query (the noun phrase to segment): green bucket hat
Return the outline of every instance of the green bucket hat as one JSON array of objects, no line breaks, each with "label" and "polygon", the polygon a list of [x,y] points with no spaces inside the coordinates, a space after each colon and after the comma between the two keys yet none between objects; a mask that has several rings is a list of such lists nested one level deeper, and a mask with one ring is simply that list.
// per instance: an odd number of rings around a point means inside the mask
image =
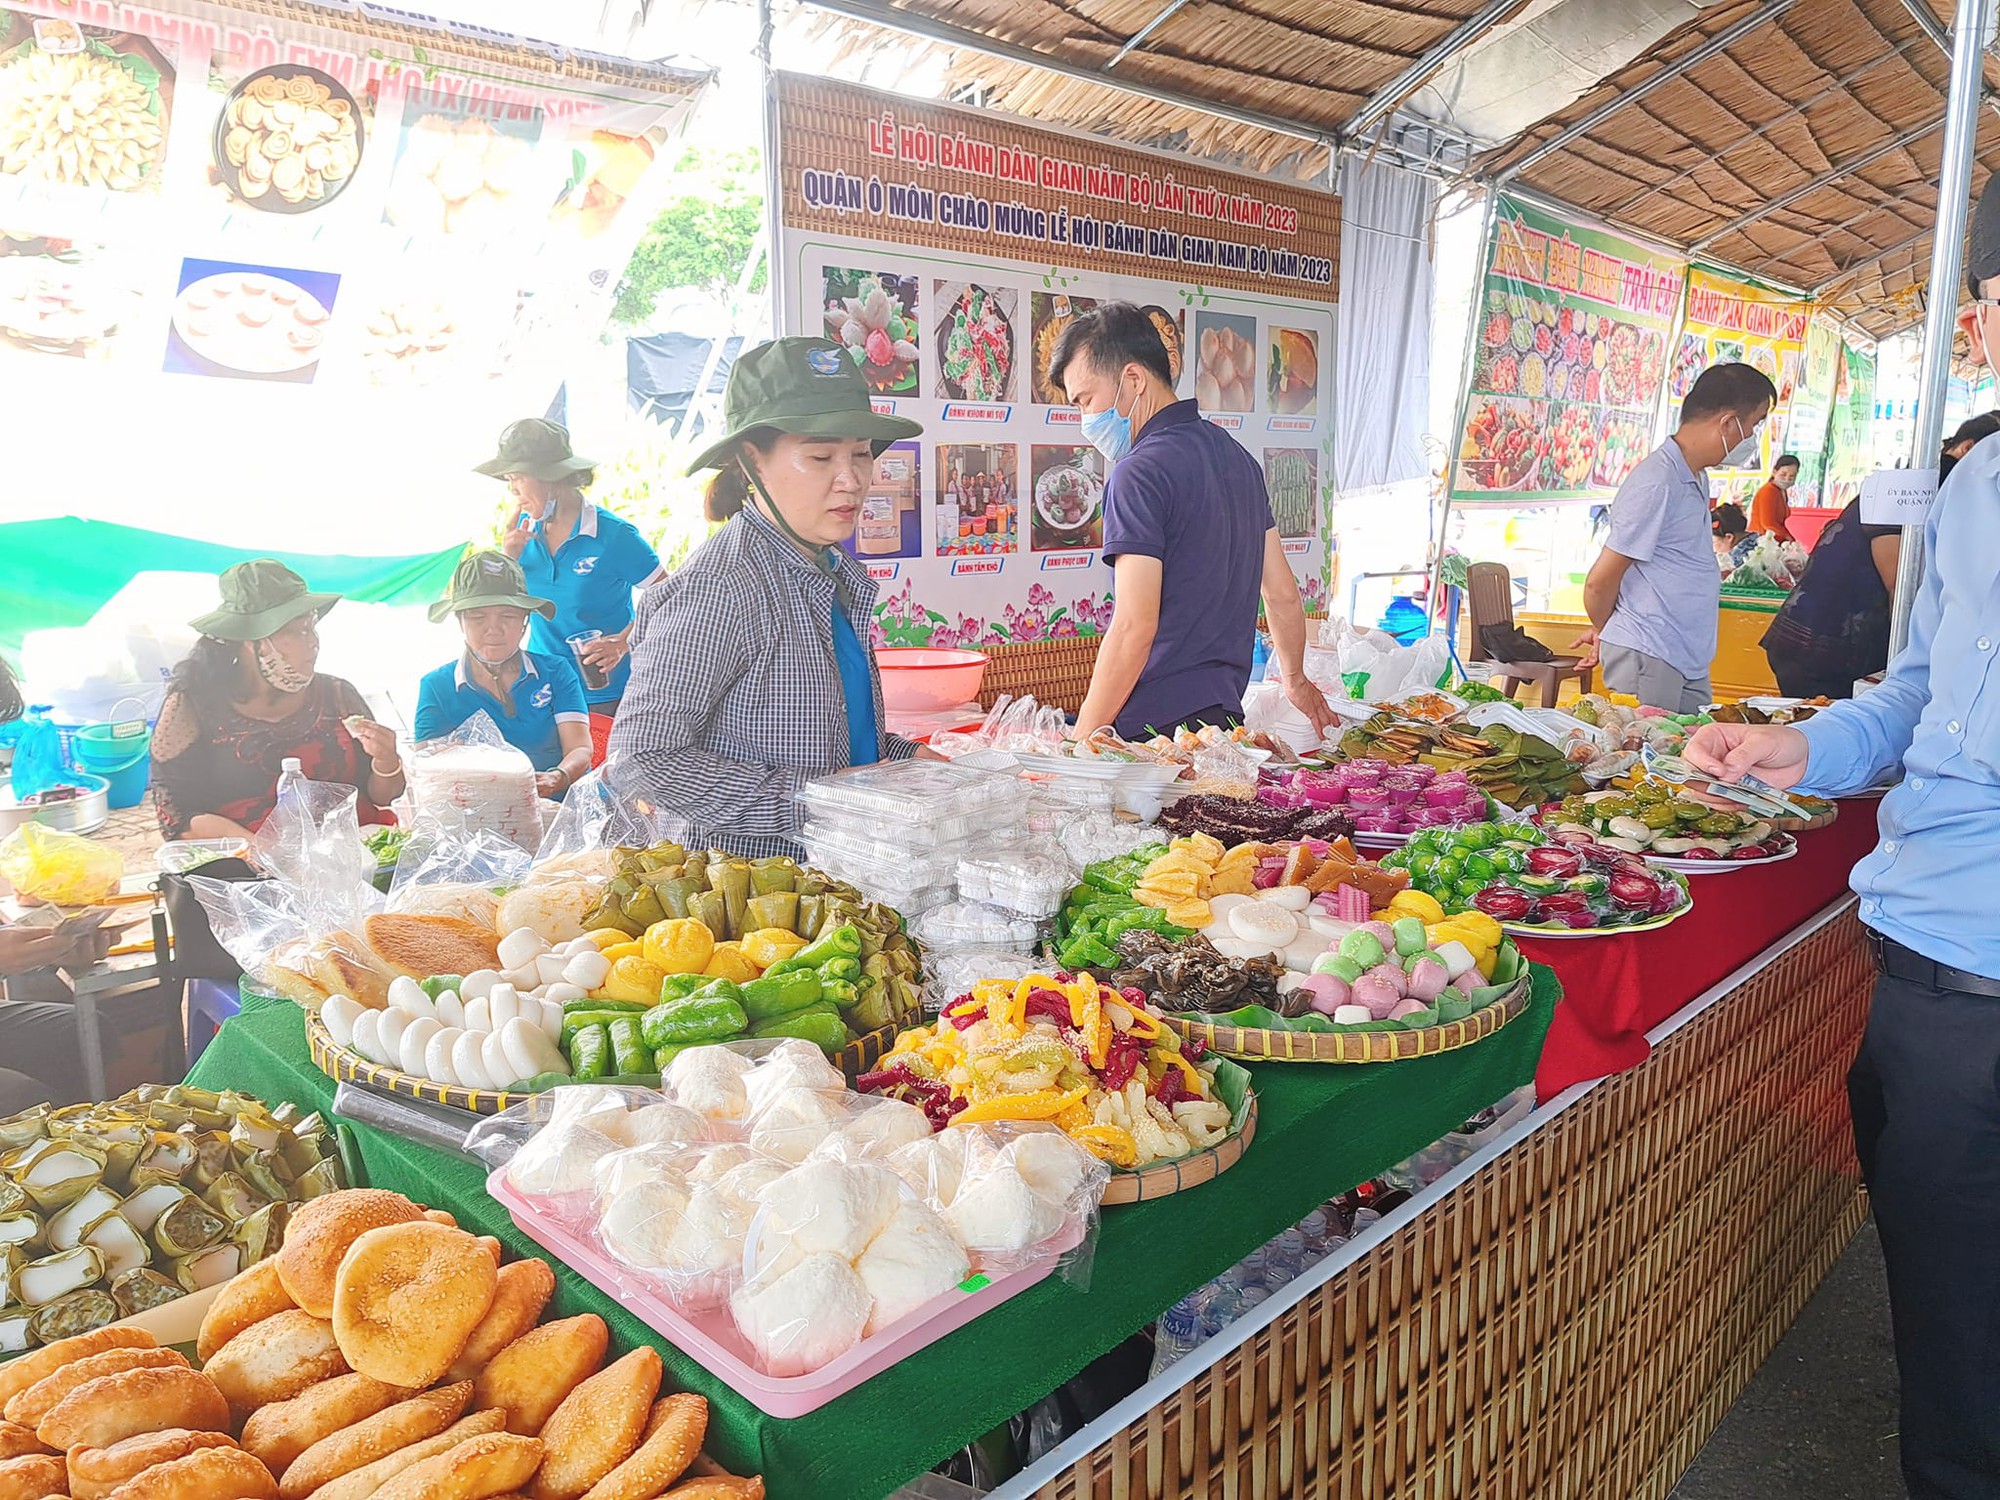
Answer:
[{"label": "green bucket hat", "polygon": [[475,467],[476,472],[498,478],[514,474],[523,474],[545,482],[559,482],[599,467],[595,460],[576,456],[572,451],[568,430],[560,424],[543,418],[530,418],[514,422],[502,431],[496,457]]},{"label": "green bucket hat", "polygon": [[342,598],[338,593],[311,592],[299,575],[275,559],[261,558],[235,564],[220,574],[221,608],[189,621],[191,627],[204,636],[227,641],[256,641],[268,637],[293,620],[307,614],[322,615]]},{"label": "green bucket hat", "polygon": [[482,550],[468,554],[458,564],[446,596],[429,607],[429,618],[434,623],[441,622],[450,615],[474,608],[512,606],[553,619],[556,612],[553,602],[527,594],[524,572],[516,561],[497,551]]},{"label": "green bucket hat", "polygon": [[790,337],[767,342],[743,353],[732,368],[725,395],[726,434],[691,463],[688,474],[725,464],[748,433],[759,428],[772,428],[798,436],[869,439],[877,455],[897,440],[918,436],[924,429],[916,421],[874,413],[865,377],[839,344],[820,338]]}]

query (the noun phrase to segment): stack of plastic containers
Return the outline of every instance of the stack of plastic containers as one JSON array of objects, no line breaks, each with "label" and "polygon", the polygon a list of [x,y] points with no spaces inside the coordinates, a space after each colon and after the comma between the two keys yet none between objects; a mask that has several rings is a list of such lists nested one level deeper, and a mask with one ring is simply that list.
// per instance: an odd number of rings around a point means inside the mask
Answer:
[{"label": "stack of plastic containers", "polygon": [[958,863],[1024,831],[1027,791],[1017,778],[937,762],[910,760],[859,767],[807,784],[798,797],[808,816],[799,835],[809,863],[855,885],[865,896],[892,906],[910,918],[956,897]]}]

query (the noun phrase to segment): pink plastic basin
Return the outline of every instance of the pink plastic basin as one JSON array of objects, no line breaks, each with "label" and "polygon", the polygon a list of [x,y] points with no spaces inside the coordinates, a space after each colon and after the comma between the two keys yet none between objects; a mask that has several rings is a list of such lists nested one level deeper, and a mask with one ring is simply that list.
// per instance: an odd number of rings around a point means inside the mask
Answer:
[{"label": "pink plastic basin", "polygon": [[980,651],[921,648],[879,648],[875,653],[882,681],[886,711],[907,713],[952,708],[976,699],[989,659]]}]

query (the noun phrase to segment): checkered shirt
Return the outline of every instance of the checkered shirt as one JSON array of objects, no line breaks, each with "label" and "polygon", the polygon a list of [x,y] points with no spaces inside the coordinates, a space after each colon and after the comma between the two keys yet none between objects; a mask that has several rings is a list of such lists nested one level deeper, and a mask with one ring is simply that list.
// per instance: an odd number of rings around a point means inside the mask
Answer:
[{"label": "checkered shirt", "polygon": [[[677,836],[691,847],[716,847],[749,857],[803,854],[795,840],[803,812],[793,799],[806,782],[849,766],[846,708],[833,652],[831,613],[837,601],[862,641],[868,640],[877,588],[860,563],[841,551],[834,576],[815,565],[756,511],[746,509],[691,555],[679,569],[647,591],[639,604],[632,648],[632,674],[611,732],[606,776],[627,797],[644,797],[686,825]],[[871,655],[869,669],[883,759],[908,759],[915,744],[886,732],[880,680]]]}]

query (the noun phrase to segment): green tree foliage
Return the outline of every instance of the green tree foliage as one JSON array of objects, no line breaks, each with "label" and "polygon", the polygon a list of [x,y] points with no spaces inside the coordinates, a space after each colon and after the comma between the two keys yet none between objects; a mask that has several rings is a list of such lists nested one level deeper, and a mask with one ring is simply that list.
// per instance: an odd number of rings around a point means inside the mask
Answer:
[{"label": "green tree foliage", "polygon": [[[765,210],[760,152],[754,147],[725,152],[690,146],[676,165],[676,192],[637,246],[620,285],[611,318],[627,326],[647,321],[662,291],[685,287],[697,288],[724,304],[730,298],[763,220]],[[765,294],[769,261],[758,270],[749,290],[754,296]]]}]

